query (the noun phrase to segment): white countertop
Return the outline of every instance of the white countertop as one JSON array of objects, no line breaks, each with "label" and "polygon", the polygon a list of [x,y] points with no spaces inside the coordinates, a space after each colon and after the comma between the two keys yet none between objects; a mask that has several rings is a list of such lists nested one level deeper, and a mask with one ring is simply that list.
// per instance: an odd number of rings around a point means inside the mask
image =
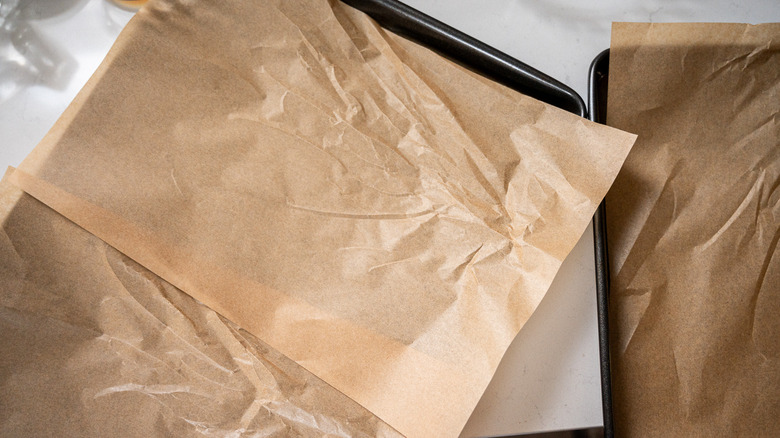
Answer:
[{"label": "white countertop", "polygon": [[[601,400],[599,380],[592,230],[588,229],[566,261],[547,296],[510,348],[494,379],[463,432],[463,436],[506,435],[537,431],[601,425]],[[572,87],[585,99],[587,92],[588,67],[595,56],[609,46],[611,21],[717,21],[758,23],[780,20],[780,3],[776,0],[676,0],[600,0],[589,2],[570,0],[405,0],[408,4],[532,66]],[[17,166],[40,140],[97,67],[132,14],[105,0],[0,0],[0,167]],[[10,19],[9,10],[18,1],[18,15]]]}]

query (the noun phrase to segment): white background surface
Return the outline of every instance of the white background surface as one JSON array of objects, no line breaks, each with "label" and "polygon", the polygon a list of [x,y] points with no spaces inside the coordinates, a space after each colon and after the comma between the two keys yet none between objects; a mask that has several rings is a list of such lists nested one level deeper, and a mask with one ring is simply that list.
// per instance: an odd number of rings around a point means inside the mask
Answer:
[{"label": "white background surface", "polygon": [[[535,431],[601,425],[601,420],[592,236],[589,228],[564,265],[548,295],[515,341],[464,431],[463,436],[504,435]],[[588,67],[593,58],[609,45],[611,21],[719,21],[760,23],[780,20],[780,0],[720,1],[605,0],[586,2],[570,0],[405,0],[408,4],[505,52],[571,86],[584,98],[587,94]],[[48,130],[96,68],[132,13],[122,10],[105,0],[0,0],[0,167],[17,166]],[[17,15],[9,14],[10,7],[18,1]]]}]

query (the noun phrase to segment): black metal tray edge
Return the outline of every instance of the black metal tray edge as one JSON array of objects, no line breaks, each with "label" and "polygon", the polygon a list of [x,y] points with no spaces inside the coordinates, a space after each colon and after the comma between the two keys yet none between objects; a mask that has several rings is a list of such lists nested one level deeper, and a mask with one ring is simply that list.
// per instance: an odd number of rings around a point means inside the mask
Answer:
[{"label": "black metal tray edge", "polygon": [[362,11],[368,15],[384,28],[407,38],[433,50],[445,57],[479,74],[509,87],[519,92],[583,117],[587,118],[587,109],[583,100],[574,90],[553,78],[469,36],[431,17],[396,0],[342,0],[342,2]]},{"label": "black metal tray edge", "polygon": [[[609,345],[609,266],[606,221],[606,200],[602,200],[593,218],[594,250],[596,269],[597,301],[599,336],[600,364],[604,429],[604,436],[610,438],[614,437],[614,424],[612,408],[611,363]],[[609,48],[596,55],[589,69],[588,94],[589,120],[599,123],[606,124],[606,111],[609,57]]]}]

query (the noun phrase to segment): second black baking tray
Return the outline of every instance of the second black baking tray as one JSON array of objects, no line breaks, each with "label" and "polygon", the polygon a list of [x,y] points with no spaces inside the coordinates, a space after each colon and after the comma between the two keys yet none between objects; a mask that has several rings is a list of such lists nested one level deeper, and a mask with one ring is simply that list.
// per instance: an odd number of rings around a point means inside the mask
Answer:
[{"label": "second black baking tray", "polygon": [[[477,73],[526,95],[586,118],[588,114],[584,101],[573,89],[545,74],[487,45],[396,0],[342,0],[343,2],[364,12],[385,28],[431,49],[457,63]],[[595,213],[593,220],[599,340],[602,404],[604,426],[602,434],[606,437],[613,437],[610,367],[608,337],[608,271],[606,247],[605,207],[603,201]],[[598,109],[591,106],[593,114],[598,114]],[[601,61],[598,67],[603,67],[605,61]]]}]

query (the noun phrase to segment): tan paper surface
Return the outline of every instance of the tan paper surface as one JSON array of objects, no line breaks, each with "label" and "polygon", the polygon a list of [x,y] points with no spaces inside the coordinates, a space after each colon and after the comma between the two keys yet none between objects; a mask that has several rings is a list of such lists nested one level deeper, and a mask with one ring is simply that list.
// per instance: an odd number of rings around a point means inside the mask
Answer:
[{"label": "tan paper surface", "polygon": [[401,436],[359,405],[252,336],[4,180],[0,185],[0,390],[0,436],[251,436],[274,437],[301,436]]},{"label": "tan paper surface", "polygon": [[125,254],[263,340],[409,436],[456,436],[464,425],[511,340],[541,300],[561,263],[582,233],[633,142],[633,136],[589,122],[489,82],[416,45],[385,32],[360,13],[339,3],[316,0],[261,2],[152,1],[127,27],[101,67],[49,134],[14,175],[14,182],[30,193]]},{"label": "tan paper surface", "polygon": [[609,247],[612,279],[611,314],[615,419],[618,436],[780,436],[780,253],[777,248],[780,234],[780,25],[706,24],[614,24],[610,60],[608,124],[640,134],[638,140],[607,198]]}]

